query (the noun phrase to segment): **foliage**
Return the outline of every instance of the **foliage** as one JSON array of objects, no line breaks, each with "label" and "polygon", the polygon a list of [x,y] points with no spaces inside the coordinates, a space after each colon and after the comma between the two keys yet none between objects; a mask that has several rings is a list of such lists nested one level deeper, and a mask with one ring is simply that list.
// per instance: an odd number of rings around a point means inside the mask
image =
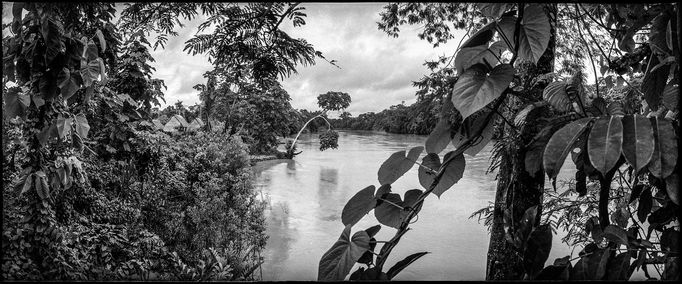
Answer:
[{"label": "foliage", "polygon": [[[512,160],[514,172],[528,170],[532,176],[544,178],[545,171],[553,184],[569,152],[577,169],[575,190],[582,196],[587,195],[587,181],[595,186],[594,205],[584,200],[571,202],[582,215],[565,214],[559,221],[551,222],[553,213],[567,209],[556,204],[566,204],[565,195],[554,201],[519,210],[507,203],[504,208],[504,235],[521,261],[522,279],[592,279],[627,280],[635,269],[663,263],[662,279],[679,279],[679,250],[668,241],[679,240],[679,227],[674,211],[678,209],[678,176],[671,173],[677,168],[677,113],[663,105],[662,93],[667,85],[670,91],[676,88],[679,50],[672,18],[677,4],[590,5],[599,13],[596,17],[579,4],[562,6],[558,15],[586,27],[585,16],[604,27],[620,51],[635,52],[636,45],[632,37],[650,22],[652,29],[644,38],[648,44],[658,46],[642,56],[629,56],[626,68],[648,58],[640,90],[635,89],[642,106],[624,108],[615,101],[607,102],[597,82],[593,94],[579,71],[564,81],[553,83],[561,74],[546,74],[535,78],[527,77],[548,48],[551,36],[561,41],[552,30],[566,26],[553,26],[545,11],[554,6],[541,4],[481,4],[475,13],[469,9],[474,5],[458,4],[388,4],[378,27],[396,37],[399,25],[425,23],[424,33],[429,42],[443,42],[452,37],[444,20],[455,22],[464,13],[482,14],[490,23],[476,31],[456,52],[474,56],[468,62],[484,62],[473,64],[456,63],[459,75],[452,91],[453,110],[447,106],[441,109],[440,122],[427,140],[428,155],[420,163],[420,181],[427,191],[408,191],[402,201],[398,194],[390,193],[390,184],[405,173],[417,160],[405,158],[405,151],[395,152],[380,168],[378,175],[381,186],[373,196],[359,193],[347,203],[341,216],[356,216],[349,221],[344,217],[345,231],[373,207],[379,223],[398,229],[394,237],[384,243],[374,262],[371,255],[368,264],[351,274],[351,279],[390,279],[389,273],[382,273],[385,260],[405,232],[429,193],[442,194],[460,179],[464,164],[455,163],[465,152],[487,144],[498,117],[511,129],[496,144],[496,149],[510,149],[522,159]],[[595,238],[595,243],[586,244],[576,263],[569,257],[555,260],[554,265],[544,267],[551,248],[552,225],[574,226],[582,217],[591,216],[585,230]],[[333,267],[342,267],[341,274],[319,273],[318,280],[340,280],[346,277],[352,264],[333,247],[322,256],[320,272],[328,271]],[[609,206],[611,194],[623,192],[642,203],[640,221],[646,219],[650,224],[645,238],[638,222],[628,228],[629,202],[615,201],[615,208]],[[601,52],[601,59],[609,62],[606,72],[617,67],[588,28],[586,30],[593,42],[589,44],[578,27],[581,42],[586,48],[595,73],[593,47]],[[653,248],[650,237],[654,231],[663,233],[659,255],[648,254]],[[441,165],[438,153],[443,150],[441,140],[454,140],[456,150],[446,154]],[[650,193],[655,190],[660,199],[659,209],[652,211]],[[450,110],[460,114],[463,120],[451,120]],[[449,177],[453,179],[440,191],[434,190]],[[490,168],[495,168],[502,156],[496,154]],[[489,43],[494,39],[503,40],[504,46]],[[620,181],[620,188],[611,188],[614,180]],[[495,61],[489,62],[487,56],[495,53]],[[513,125],[504,114],[514,116]],[[443,9],[455,6],[457,13]],[[620,79],[629,84],[621,73],[616,73]],[[591,213],[581,210],[587,205]],[[421,146],[410,151],[421,152]],[[631,264],[630,257],[638,259]],[[471,52],[475,49],[488,52]]]},{"label": "foliage", "polygon": [[335,149],[338,147],[338,135],[337,131],[329,130],[320,134],[319,135],[320,147],[320,151],[324,151],[324,150],[332,148]]},{"label": "foliage", "polygon": [[351,102],[351,98],[349,94],[341,92],[328,91],[327,93],[318,95],[317,100],[318,98],[318,106],[325,111],[337,111],[345,109],[349,106]]}]

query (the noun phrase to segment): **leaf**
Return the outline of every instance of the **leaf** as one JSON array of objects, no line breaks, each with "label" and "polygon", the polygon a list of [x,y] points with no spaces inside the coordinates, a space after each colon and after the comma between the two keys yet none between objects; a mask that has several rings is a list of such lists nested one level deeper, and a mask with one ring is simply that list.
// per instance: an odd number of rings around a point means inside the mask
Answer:
[{"label": "leaf", "polygon": [[424,166],[434,170],[436,172],[432,172],[422,167],[418,167],[418,178],[420,183],[425,189],[429,189],[435,178],[436,173],[439,169],[441,165],[439,156],[434,153],[430,153],[423,157],[421,164]]},{"label": "leaf", "polygon": [[49,65],[60,52],[63,45],[61,41],[62,36],[63,32],[63,28],[60,22],[50,19],[45,16],[42,22],[42,33],[46,49],[45,54],[46,63]]},{"label": "leaf", "polygon": [[642,81],[641,88],[642,93],[644,93],[644,98],[650,108],[655,111],[658,110],[659,105],[661,102],[661,94],[663,93],[666,86],[666,82],[671,68],[659,68],[655,70],[651,69],[659,63],[658,57],[652,54],[647,67],[646,75]]},{"label": "leaf", "polygon": [[[489,109],[484,109],[465,119],[453,138],[452,143],[458,150],[465,145],[469,146],[464,150],[464,154],[474,156],[490,142],[494,133],[494,126],[498,117],[496,113]],[[473,144],[467,144],[469,139],[473,139]]]},{"label": "leaf", "polygon": [[504,41],[498,41],[488,46],[487,41],[483,45],[464,47],[461,48],[455,57],[454,64],[458,74],[462,74],[467,69],[476,64],[483,64],[487,63],[491,66],[495,66],[499,62],[498,58],[502,57],[502,53],[508,48]]},{"label": "leaf", "polygon": [[[441,194],[446,191],[455,184],[462,178],[465,168],[466,163],[463,154],[458,154],[449,164],[443,165],[446,167],[439,170],[443,172],[442,176],[437,185],[432,192],[434,194],[440,198]],[[452,151],[445,155],[443,160],[446,161],[457,151]]]},{"label": "leaf", "polygon": [[556,179],[557,176],[567,156],[573,149],[575,143],[583,132],[587,129],[587,127],[592,120],[591,118],[583,118],[570,123],[553,134],[544,150],[543,161],[544,169],[550,179]]},{"label": "leaf", "polygon": [[422,146],[418,146],[411,149],[405,157],[405,151],[399,151],[392,154],[381,166],[378,172],[378,178],[381,185],[390,184],[394,182],[412,168],[412,167],[425,147]]},{"label": "leaf", "polygon": [[630,257],[629,253],[625,252],[617,255],[617,256],[609,261],[606,268],[606,280],[629,280],[630,276],[629,270],[630,266]]},{"label": "leaf", "polygon": [[374,210],[375,218],[382,224],[394,228],[398,228],[402,221],[403,214],[403,210],[394,205],[401,206],[402,202],[399,194],[389,193],[382,196],[383,202],[379,203]]},{"label": "leaf", "polygon": [[[530,61],[535,65],[548,47],[550,36],[550,25],[549,20],[541,4],[528,4],[524,9],[523,18],[521,22],[521,27],[519,35],[519,58],[525,60]],[[514,51],[514,36],[516,25],[516,17],[512,15],[504,16],[497,22],[501,29],[511,44],[510,49]]]},{"label": "leaf", "polygon": [[533,280],[537,274],[542,270],[547,259],[550,253],[552,242],[552,232],[549,225],[545,224],[538,227],[531,232],[526,244],[526,248],[523,259],[524,261],[524,267],[527,273],[530,275]]},{"label": "leaf", "polygon": [[590,132],[587,144],[587,149],[590,161],[596,170],[598,170],[602,175],[606,175],[615,165],[619,158],[620,158],[623,138],[623,126],[620,117],[616,116],[606,116],[596,120],[595,123]]},{"label": "leaf", "polygon": [[665,253],[674,254],[679,254],[680,252],[679,239],[680,241],[680,232],[672,228],[666,228],[662,233],[660,239],[661,246],[661,250]]},{"label": "leaf", "polygon": [[566,91],[566,82],[562,81],[556,81],[548,84],[543,91],[543,100],[547,101],[552,107],[561,112],[567,112],[573,109],[572,104]]},{"label": "leaf", "polygon": [[679,205],[679,175],[676,173],[672,173],[671,175],[666,178],[665,177],[666,186],[666,190],[668,195],[672,202],[676,204],[677,205]]},{"label": "leaf", "polygon": [[622,118],[623,132],[622,152],[627,162],[635,169],[635,173],[639,173],[641,169],[647,165],[651,159],[654,152],[654,141],[653,130],[651,126],[651,122],[645,117],[636,113],[635,115],[627,115]]},{"label": "leaf", "polygon": [[447,119],[441,118],[438,122],[433,130],[428,137],[425,143],[425,148],[427,153],[433,153],[437,154],[447,147],[451,139],[450,132],[450,126]]},{"label": "leaf", "polygon": [[380,231],[381,227],[380,225],[375,225],[365,230],[370,238],[374,237],[379,231]]},{"label": "leaf", "polygon": [[101,48],[102,48],[102,52],[105,52],[106,48],[106,42],[104,38],[104,36],[101,30],[97,29],[96,31],[96,35],[100,44]]},{"label": "leaf", "polygon": [[72,118],[65,118],[61,116],[59,116],[56,123],[58,135],[59,139],[63,139],[68,135],[72,132],[71,131]]},{"label": "leaf", "polygon": [[85,116],[81,114],[80,114],[76,116],[76,131],[82,138],[86,138],[88,133],[90,129],[90,127],[87,120]]},{"label": "leaf", "polygon": [[101,69],[102,65],[100,64],[100,60],[93,60],[88,63],[85,67],[81,66],[80,74],[81,74],[85,86],[88,87],[92,85],[92,83],[98,80],[100,75],[105,71]]},{"label": "leaf", "polygon": [[489,41],[493,38],[495,30],[496,24],[495,22],[492,22],[483,27],[479,30],[466,41],[461,45],[461,49],[472,47],[484,46],[487,47]]},{"label": "leaf", "polygon": [[650,120],[652,125],[654,136],[654,151],[651,160],[648,165],[648,168],[651,174],[659,178],[664,179],[670,175],[675,169],[678,154],[677,143],[677,139],[672,124],[669,120],[652,117]]},{"label": "leaf", "polygon": [[653,201],[650,188],[645,188],[641,193],[639,197],[637,215],[640,221],[640,222],[644,223],[646,221],[646,217],[648,216],[651,211],[653,203]]},{"label": "leaf", "polygon": [[576,264],[571,271],[571,280],[601,280],[604,276],[609,255],[608,250],[602,249],[597,249],[590,254],[587,254],[581,257],[581,258]]},{"label": "leaf", "polygon": [[342,211],[342,223],[345,225],[354,225],[373,209],[376,205],[376,200],[374,197],[375,187],[371,185],[361,190],[348,200]]},{"label": "leaf", "polygon": [[33,178],[34,174],[29,174],[24,181],[24,184],[22,189],[20,193],[20,195],[22,195],[29,190],[30,190],[33,185]]},{"label": "leaf", "polygon": [[507,3],[477,3],[476,5],[484,16],[494,18],[499,18],[507,10],[514,5]]},{"label": "leaf", "polygon": [[83,56],[88,62],[94,61],[95,59],[99,57],[98,53],[98,49],[96,45],[93,40],[89,40],[85,49]]},{"label": "leaf", "polygon": [[[402,223],[409,213],[408,209],[415,206],[418,199],[423,192],[417,189],[413,189],[406,192],[404,196],[404,201],[401,199],[399,194],[392,193],[384,194],[382,197],[390,202],[380,202],[374,210],[376,219],[382,224],[394,228],[399,228],[400,224]],[[396,207],[398,206],[403,208]]]},{"label": "leaf", "polygon": [[668,83],[665,87],[663,91],[662,98],[662,102],[664,106],[668,109],[675,112],[678,108],[679,98],[679,88],[678,83],[676,80]]},{"label": "leaf", "polygon": [[624,107],[623,106],[622,102],[618,101],[612,101],[608,103],[606,107],[608,114],[613,115],[618,115],[622,116],[625,115]]},{"label": "leaf", "polygon": [[599,218],[595,216],[592,217],[586,221],[585,226],[585,231],[586,233],[591,235],[592,239],[597,243],[601,242],[604,236],[603,237],[603,232],[599,223]]},{"label": "leaf", "polygon": [[5,102],[5,106],[3,110],[4,113],[9,120],[18,116],[23,116],[25,112],[26,106],[26,99],[28,99],[30,104],[30,97],[19,93],[20,88],[12,88],[3,94]]},{"label": "leaf", "polygon": [[604,237],[618,244],[629,245],[627,234],[627,232],[622,228],[618,226],[614,225],[608,225],[604,230]]},{"label": "leaf", "polygon": [[387,274],[389,279],[392,279],[399,273],[408,266],[423,256],[429,253],[430,252],[420,252],[408,256],[404,259],[398,262],[392,267],[388,270]]},{"label": "leaf", "polygon": [[359,258],[363,255],[365,251],[369,250],[369,242],[370,238],[365,231],[358,231],[350,238],[351,226],[347,225],[344,229],[341,235],[337,241],[320,259],[318,271],[318,281],[325,280],[343,280],[350,271]]},{"label": "leaf", "polygon": [[514,74],[514,68],[508,64],[499,64],[487,75],[485,68],[480,65],[475,65],[465,71],[459,78],[453,87],[452,100],[454,106],[461,114],[463,120],[472,114],[481,109],[500,96],[507,87],[513,78]]}]

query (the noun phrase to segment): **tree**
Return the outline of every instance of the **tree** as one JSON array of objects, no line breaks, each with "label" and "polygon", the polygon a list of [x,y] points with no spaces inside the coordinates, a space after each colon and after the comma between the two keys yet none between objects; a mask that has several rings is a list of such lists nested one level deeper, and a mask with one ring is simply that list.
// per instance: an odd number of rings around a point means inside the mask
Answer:
[{"label": "tree", "polygon": [[[440,196],[461,178],[465,165],[464,153],[474,155],[491,140],[495,123],[504,123],[504,135],[495,144],[491,169],[500,169],[496,204],[492,214],[493,230],[486,279],[628,279],[635,267],[646,267],[647,250],[655,249],[649,240],[652,230],[667,234],[661,249],[669,252],[665,260],[655,262],[666,265],[661,277],[669,279],[679,278],[677,249],[666,249],[670,240],[677,239],[680,231],[664,227],[677,219],[670,211],[678,207],[677,177],[672,175],[679,157],[673,156],[663,159],[660,151],[677,147],[677,115],[666,110],[664,89],[677,93],[676,65],[659,62],[680,60],[673,15],[678,6],[669,4],[593,5],[592,12],[605,11],[596,16],[577,4],[568,4],[559,9],[555,4],[388,4],[378,27],[395,36],[401,23],[423,23],[426,29],[419,36],[437,44],[451,39],[445,19],[458,23],[458,16],[465,15],[464,19],[480,19],[481,26],[458,49],[453,58],[457,75],[452,91],[441,111],[439,122],[427,140],[425,147],[428,154],[419,164],[419,181],[426,190],[409,190],[402,198],[390,191],[390,185],[410,169],[424,148],[420,146],[394,153],[381,166],[378,173],[380,189],[370,186],[360,191],[348,201],[341,215],[345,228],[339,240],[320,260],[318,279],[344,279],[356,261],[368,265],[351,273],[350,279],[389,279],[427,252],[410,255],[384,273],[383,265],[430,193]],[[555,260],[554,265],[544,267],[551,248],[552,232],[550,218],[543,218],[544,175],[554,182],[565,158],[575,148],[580,148],[572,157],[577,167],[576,186],[583,196],[587,177],[598,183],[598,215],[586,230],[606,241],[605,247],[595,243],[587,244],[574,267],[569,257]],[[576,69],[572,76],[562,78],[552,73],[556,56],[554,46],[560,40],[557,29],[568,25],[556,25],[555,21],[576,21],[579,38],[595,71],[593,50],[599,50],[603,60],[609,62],[607,69],[629,84],[621,75],[647,57],[649,61],[639,95],[646,103],[644,108],[625,108],[614,101],[608,104],[596,83],[594,95],[590,93],[581,71]],[[621,220],[628,202],[621,202],[613,218],[608,210],[613,179],[626,179],[630,191],[639,193],[642,188],[657,187],[664,204],[656,211],[644,210],[640,219],[648,217],[654,226],[644,236],[638,223],[626,229],[627,223],[612,225],[610,218]],[[350,232],[353,225],[373,209],[379,223],[398,229],[394,236],[383,244],[379,253],[372,253],[379,241],[372,239],[381,226],[358,231],[351,237]],[[596,26],[607,19],[606,31],[621,51],[631,52],[614,61],[603,50],[598,39],[586,26],[584,17],[589,17]],[[647,44],[657,46],[649,52],[637,48],[632,37],[647,24],[652,25]],[[444,155],[442,164],[438,154],[451,142],[457,149]],[[639,261],[630,264],[630,248],[640,251]],[[600,262],[608,266],[609,274],[598,268]],[[452,112],[461,117],[460,121],[450,121]],[[633,174],[627,176],[620,172],[621,165]],[[587,32],[593,42],[587,43],[582,30]],[[461,8],[455,13],[446,9]],[[563,42],[565,47],[576,42]]]}]

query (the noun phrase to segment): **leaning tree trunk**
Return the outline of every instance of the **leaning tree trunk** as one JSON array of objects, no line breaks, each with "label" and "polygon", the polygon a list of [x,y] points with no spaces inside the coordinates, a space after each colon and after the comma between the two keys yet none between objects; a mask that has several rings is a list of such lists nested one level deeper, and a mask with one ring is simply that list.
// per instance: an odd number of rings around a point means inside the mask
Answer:
[{"label": "leaning tree trunk", "polygon": [[[493,218],[487,261],[486,280],[522,280],[524,275],[522,252],[518,251],[512,244],[505,241],[504,216],[505,209],[509,208],[512,213],[512,220],[520,220],[527,208],[537,205],[541,205],[544,186],[544,172],[540,171],[535,177],[525,170],[525,151],[524,147],[535,135],[539,130],[538,124],[533,121],[527,121],[526,126],[518,130],[519,134],[512,138],[512,142],[506,144],[500,153],[499,173],[494,205]],[[533,79],[540,75],[553,72],[555,54],[554,54],[556,38],[555,24],[556,14],[556,4],[546,10],[551,22],[550,40],[546,50],[534,67],[523,68],[524,89],[521,93],[523,97],[542,100],[542,92],[545,85],[532,84]],[[506,115],[515,115],[523,105],[517,102]],[[504,125],[504,133],[516,133],[508,125]]]}]

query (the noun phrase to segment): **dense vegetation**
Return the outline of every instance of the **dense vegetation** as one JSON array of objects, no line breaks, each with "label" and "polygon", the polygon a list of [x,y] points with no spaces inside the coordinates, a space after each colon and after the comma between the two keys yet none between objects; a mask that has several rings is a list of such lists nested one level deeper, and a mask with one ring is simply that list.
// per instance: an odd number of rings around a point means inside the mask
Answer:
[{"label": "dense vegetation", "polygon": [[[390,3],[381,14],[379,29],[396,37],[402,24],[419,24],[422,28],[419,37],[437,45],[454,38],[453,29],[467,29],[468,39],[459,45],[451,60],[438,60],[443,72],[435,72],[430,75],[440,83],[444,73],[455,82],[435,89],[441,107],[437,122],[424,145],[393,153],[378,169],[379,188],[371,185],[359,191],[344,206],[341,217],[344,228],[339,238],[321,258],[318,267],[318,280],[390,280],[428,252],[417,252],[385,269],[387,259],[414,222],[428,195],[442,196],[462,178],[467,160],[463,154],[475,155],[492,139],[496,126],[504,129],[494,145],[489,172],[497,171],[498,184],[494,205],[473,215],[484,215],[491,232],[486,280],[628,280],[636,270],[642,269],[648,279],[679,280],[679,167],[677,151],[679,136],[679,21],[681,13],[678,4],[624,4],[620,5],[544,4]],[[565,256],[546,265],[552,245],[553,230],[568,230],[564,241],[581,250],[577,257]],[[569,154],[578,171],[568,190],[557,192],[555,179]],[[410,189],[401,194],[391,185],[415,165],[419,165],[418,180],[424,189]],[[352,231],[355,224],[372,211],[380,225]],[[374,239],[382,225],[396,229],[390,240]],[[398,125],[409,125],[409,117],[397,115],[380,118]],[[596,82],[590,86],[583,74],[584,62],[590,63]],[[366,127],[375,127],[370,115],[363,114]],[[457,148],[442,156],[438,155],[451,143]],[[545,174],[554,188],[545,189]],[[424,149],[428,154],[417,161]],[[351,273],[357,262],[361,266]]]},{"label": "dense vegetation", "polygon": [[[263,261],[260,252],[265,244],[263,205],[253,192],[249,153],[267,152],[277,144],[276,135],[285,136],[298,129],[286,111],[292,112],[288,94],[280,87],[277,77],[294,73],[296,64],[311,64],[322,55],[303,40],[290,38],[277,27],[283,20],[290,20],[300,27],[305,16],[298,4],[256,3],[241,5],[230,3],[148,3],[126,4],[117,10],[111,3],[12,3],[12,19],[3,19],[3,184],[3,239],[2,278],[10,280],[255,280],[255,272]],[[213,33],[197,35],[186,43],[188,52],[208,53],[216,67],[210,87],[200,88],[202,104],[188,107],[179,102],[160,112],[157,107],[163,99],[164,82],[153,77],[149,48],[162,48],[181,21],[194,18],[199,12],[209,17],[199,29],[218,24]],[[225,128],[214,129],[214,123],[207,123],[205,131],[169,135],[154,128],[151,119],[166,120],[177,113],[191,120],[202,115],[206,121],[219,121]],[[268,38],[249,46],[220,45],[225,34]],[[235,85],[234,92],[214,93],[229,84]],[[237,19],[234,26],[224,24],[224,18]],[[112,22],[115,12],[121,16],[117,23]],[[148,41],[151,31],[157,36],[153,42]],[[254,41],[238,40],[238,45]]]}]

